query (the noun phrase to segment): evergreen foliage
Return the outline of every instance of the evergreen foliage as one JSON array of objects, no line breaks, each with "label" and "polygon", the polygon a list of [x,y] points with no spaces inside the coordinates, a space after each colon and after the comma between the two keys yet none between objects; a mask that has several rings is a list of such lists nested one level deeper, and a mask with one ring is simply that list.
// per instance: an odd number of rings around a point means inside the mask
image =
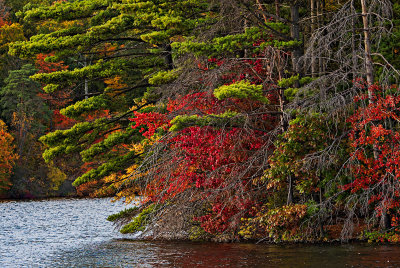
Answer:
[{"label": "evergreen foliage", "polygon": [[8,78],[4,79],[5,86],[0,89],[0,99],[1,115],[8,124],[11,124],[14,114],[28,116],[32,121],[33,127],[38,129],[42,133],[43,133],[50,119],[50,110],[46,104],[38,95],[40,91],[40,84],[29,78],[37,71],[32,64],[23,65],[20,70],[10,71]]}]

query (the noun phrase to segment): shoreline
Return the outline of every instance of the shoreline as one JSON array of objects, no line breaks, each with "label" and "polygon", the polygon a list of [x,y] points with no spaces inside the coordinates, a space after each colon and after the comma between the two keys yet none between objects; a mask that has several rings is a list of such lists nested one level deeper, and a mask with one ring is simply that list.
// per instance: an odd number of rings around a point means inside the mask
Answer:
[{"label": "shoreline", "polygon": [[400,245],[400,243],[388,242],[368,242],[365,238],[364,240],[358,239],[353,239],[346,241],[335,240],[329,241],[309,241],[287,242],[257,241],[256,240],[226,241],[199,240],[181,239],[165,239],[157,238],[159,239],[133,238],[121,238],[117,239],[113,239],[116,241],[127,242],[150,242],[165,243],[163,242],[172,243],[185,243],[202,244],[206,243],[215,244],[240,244],[263,245],[288,246],[329,246],[352,245],[363,245],[367,246],[382,245]]}]

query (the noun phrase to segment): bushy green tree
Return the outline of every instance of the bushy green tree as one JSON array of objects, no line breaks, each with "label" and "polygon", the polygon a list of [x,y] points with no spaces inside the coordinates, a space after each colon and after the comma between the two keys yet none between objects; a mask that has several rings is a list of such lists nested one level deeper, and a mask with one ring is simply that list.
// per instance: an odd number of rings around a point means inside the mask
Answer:
[{"label": "bushy green tree", "polygon": [[[174,69],[174,64],[170,44],[175,39],[197,28],[205,21],[209,20],[207,13],[208,1],[128,1],[124,2],[103,0],[59,2],[51,5],[27,6],[18,15],[25,24],[32,24],[54,19],[67,27],[53,30],[49,33],[39,34],[31,37],[29,41],[16,42],[10,46],[10,53],[21,57],[30,58],[37,54],[54,52],[56,56],[48,57],[48,61],[63,60],[71,67],[67,70],[33,75],[33,80],[46,84],[44,88],[45,92],[73,89],[75,102],[61,111],[63,115],[77,120],[77,124],[70,129],[53,131],[40,139],[48,148],[44,154],[46,161],[72,153],[80,153],[84,162],[90,163],[93,168],[88,172],[83,174],[75,182],[76,186],[91,181],[100,179],[115,172],[119,172],[140,160],[140,154],[126,149],[120,145],[138,142],[142,139],[138,132],[131,129],[128,118],[134,110],[138,110],[156,100],[161,96],[152,93],[151,77],[157,76],[159,71]],[[141,100],[146,94],[146,101]]]},{"label": "bushy green tree", "polygon": [[0,89],[0,99],[1,115],[9,125],[12,123],[14,117],[21,117],[26,116],[31,122],[33,128],[40,133],[44,133],[45,129],[46,129],[50,119],[50,111],[44,100],[39,95],[41,88],[39,83],[32,80],[30,76],[34,75],[37,71],[32,64],[26,64],[18,70],[10,71],[9,75],[5,80],[5,86]]}]

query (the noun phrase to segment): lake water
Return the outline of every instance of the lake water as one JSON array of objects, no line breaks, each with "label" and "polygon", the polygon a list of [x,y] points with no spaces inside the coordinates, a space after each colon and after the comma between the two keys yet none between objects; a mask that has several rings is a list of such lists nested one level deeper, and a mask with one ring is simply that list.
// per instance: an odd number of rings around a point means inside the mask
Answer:
[{"label": "lake water", "polygon": [[111,223],[106,221],[107,216],[124,208],[123,203],[111,203],[109,199],[55,199],[38,201],[12,201],[0,202],[0,267],[146,267],[304,267],[400,267],[400,247],[388,245],[365,245],[361,244],[341,245],[293,245],[279,246],[260,244],[223,244],[179,242],[152,242],[128,240],[114,229]]}]

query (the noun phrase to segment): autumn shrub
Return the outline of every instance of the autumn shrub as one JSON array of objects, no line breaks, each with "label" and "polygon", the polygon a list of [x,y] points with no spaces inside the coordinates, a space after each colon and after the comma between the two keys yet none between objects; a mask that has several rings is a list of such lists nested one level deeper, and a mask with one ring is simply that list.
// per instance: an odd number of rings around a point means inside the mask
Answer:
[{"label": "autumn shrub", "polygon": [[384,216],[390,219],[390,217],[399,216],[398,210],[399,206],[400,198],[399,188],[400,184],[400,134],[399,127],[400,105],[400,97],[396,86],[389,88],[381,87],[377,85],[372,85],[369,90],[373,92],[372,99],[368,100],[368,95],[361,95],[356,97],[355,101],[358,106],[353,115],[347,119],[351,126],[350,139],[352,152],[349,166],[354,177],[352,181],[343,186],[343,189],[350,191],[353,195],[364,196],[366,197],[364,206],[367,206],[372,209],[376,217]]},{"label": "autumn shrub", "polygon": [[14,139],[10,133],[8,133],[7,127],[4,122],[0,120],[0,194],[6,194],[6,191],[12,186],[10,179],[15,162],[18,158],[18,156],[15,152],[15,146],[13,143]]}]

